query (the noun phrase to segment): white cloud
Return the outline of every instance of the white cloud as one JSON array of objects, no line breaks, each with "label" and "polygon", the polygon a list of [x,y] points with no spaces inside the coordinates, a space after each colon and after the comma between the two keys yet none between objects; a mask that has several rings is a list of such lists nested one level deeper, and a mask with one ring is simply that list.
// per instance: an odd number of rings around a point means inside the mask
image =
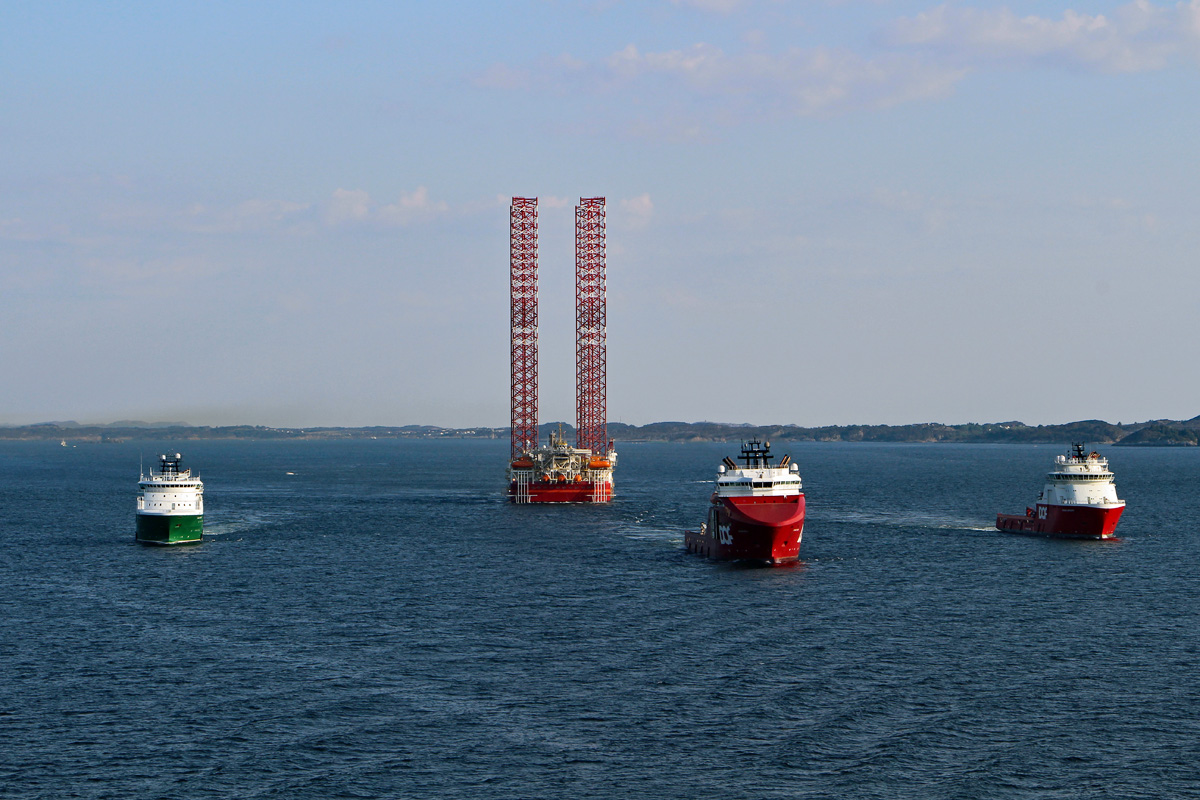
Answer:
[{"label": "white cloud", "polygon": [[311,204],[274,200],[252,199],[239,204],[233,211],[233,216],[238,219],[245,220],[262,220],[272,222],[279,222],[297,213],[304,212],[310,208]]},{"label": "white cloud", "polygon": [[1161,69],[1181,54],[1200,54],[1200,0],[1161,7],[1142,0],[1118,8],[1111,16],[1065,11],[1060,18],[1029,16],[1019,17],[1007,8],[983,9],[942,5],[914,17],[899,20],[891,25],[882,40],[887,44],[918,49],[964,64],[979,66],[998,62],[1014,64],[1038,63],[1118,73]]},{"label": "white cloud", "polygon": [[82,286],[101,288],[105,294],[125,297],[149,294],[156,297],[170,295],[185,287],[205,282],[226,271],[227,267],[202,256],[193,255],[158,257],[142,257],[113,254],[102,254],[79,259],[77,279]]},{"label": "white cloud", "polygon": [[923,210],[927,204],[925,198],[908,190],[899,191],[881,187],[877,187],[872,193],[871,198],[876,205],[889,210],[907,212],[918,212]]},{"label": "white cloud", "polygon": [[448,204],[443,201],[431,201],[426,187],[421,186],[411,192],[402,193],[397,202],[384,205],[377,205],[365,190],[349,190],[340,188],[335,190],[326,208],[325,218],[330,225],[354,223],[372,223],[385,226],[403,226],[432,218],[449,210]]},{"label": "white cloud", "polygon": [[529,88],[532,84],[532,75],[530,70],[498,63],[490,66],[475,76],[473,81],[475,85],[481,88],[512,90]]},{"label": "white cloud", "polygon": [[654,205],[648,193],[644,193],[635,197],[619,200],[619,209],[631,227],[643,227],[648,224],[654,212]]},{"label": "white cloud", "polygon": [[1126,198],[1117,196],[1103,196],[1079,195],[1074,198],[1075,204],[1081,208],[1090,210],[1095,209],[1118,211],[1126,211],[1132,208],[1134,204]]},{"label": "white cloud", "polygon": [[312,208],[312,204],[256,198],[244,201],[233,207],[220,209],[212,209],[197,203],[187,209],[183,227],[187,230],[202,233],[224,233],[276,229],[294,224]]},{"label": "white cloud", "polygon": [[679,6],[685,6],[695,8],[704,11],[726,14],[730,13],[748,5],[748,0],[671,0],[672,4]]},{"label": "white cloud", "polygon": [[334,192],[326,211],[326,219],[332,224],[338,224],[348,221],[365,219],[369,212],[371,203],[369,194],[363,190],[349,190],[338,188]]},{"label": "white cloud", "polygon": [[411,193],[402,193],[400,199],[395,203],[383,206],[377,212],[378,219],[386,224],[404,225],[442,213],[448,210],[448,205],[443,201],[432,202],[428,196],[427,187],[421,186]]},{"label": "white cloud", "polygon": [[0,219],[0,240],[34,242],[65,237],[68,233],[64,225],[37,225],[24,218],[15,218]]},{"label": "white cloud", "polygon": [[847,50],[827,48],[791,49],[781,54],[757,53],[729,54],[714,46],[700,42],[684,50],[643,53],[632,43],[606,59],[605,66],[610,82],[630,85],[664,79],[679,83],[697,99],[721,98],[726,102],[722,112],[726,121],[766,114],[824,115],[865,108],[878,108],[947,94],[965,73],[961,68],[937,66],[907,54],[888,54],[871,60]]},{"label": "white cloud", "polygon": [[773,54],[752,43],[746,52],[731,53],[702,41],[680,49],[644,51],[632,43],[606,57],[587,63],[567,54],[541,61],[529,82],[516,83],[489,79],[486,74],[476,78],[476,85],[493,88],[531,90],[564,95],[590,95],[620,105],[620,111],[611,115],[626,136],[691,140],[704,138],[714,125],[734,125],[750,120],[786,116],[828,116],[857,110],[880,108],[949,94],[967,70],[955,65],[940,64],[913,53],[887,53],[872,59],[841,48],[795,48]]},{"label": "white cloud", "polygon": [[[476,79],[477,85],[493,88],[533,90],[569,96],[589,95],[613,107],[608,116],[625,136],[665,139],[703,139],[717,127],[788,116],[826,117],[948,96],[970,72],[983,69],[1043,66],[1113,72],[1157,70],[1189,56],[1200,61],[1200,0],[1157,5],[1147,0],[1136,0],[1107,15],[1066,10],[1059,16],[1019,16],[1007,8],[980,9],[946,3],[918,15],[897,20],[883,28],[865,53],[841,47],[811,47],[772,52],[765,49],[765,34],[751,32],[741,52],[730,52],[705,41],[674,49],[644,50],[633,42],[610,55],[586,62],[567,54],[542,60],[535,68],[495,66]],[[744,4],[741,0],[671,0],[677,5],[729,13]]]},{"label": "white cloud", "polygon": [[949,214],[943,203],[910,190],[895,190],[883,187],[878,187],[871,193],[869,202],[875,206],[919,222],[925,232],[937,232],[945,227]]},{"label": "white cloud", "polygon": [[294,233],[310,226],[313,204],[256,198],[229,205],[208,205],[196,202],[181,206],[167,203],[105,199],[69,222],[59,221],[53,223],[19,218],[0,219],[0,240],[31,241],[56,241],[63,244],[88,247],[131,234],[142,235],[148,232],[183,232],[191,234],[224,234],[246,232],[285,231]]}]

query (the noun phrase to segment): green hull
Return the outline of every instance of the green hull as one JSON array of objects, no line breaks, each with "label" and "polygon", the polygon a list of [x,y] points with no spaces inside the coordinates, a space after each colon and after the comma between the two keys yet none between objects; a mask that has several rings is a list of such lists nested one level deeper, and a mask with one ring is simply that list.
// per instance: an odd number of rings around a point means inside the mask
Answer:
[{"label": "green hull", "polygon": [[174,516],[137,514],[136,540],[141,543],[163,545],[188,544],[198,543],[202,540],[203,526],[203,515],[182,515]]}]

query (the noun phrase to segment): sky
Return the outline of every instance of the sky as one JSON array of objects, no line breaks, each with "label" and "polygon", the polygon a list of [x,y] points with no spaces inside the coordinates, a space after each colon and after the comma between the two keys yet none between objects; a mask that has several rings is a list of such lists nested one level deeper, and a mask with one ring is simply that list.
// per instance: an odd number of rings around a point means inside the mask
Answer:
[{"label": "sky", "polygon": [[0,2],[0,424],[131,419],[199,424],[503,426],[509,424],[508,203],[514,195],[540,198],[540,421],[574,420],[573,207],[581,197],[607,197],[608,419],[637,425],[666,420],[806,425],[1181,419],[1200,415],[1200,224],[1200,2],[910,2],[906,0],[518,0],[514,2]]}]

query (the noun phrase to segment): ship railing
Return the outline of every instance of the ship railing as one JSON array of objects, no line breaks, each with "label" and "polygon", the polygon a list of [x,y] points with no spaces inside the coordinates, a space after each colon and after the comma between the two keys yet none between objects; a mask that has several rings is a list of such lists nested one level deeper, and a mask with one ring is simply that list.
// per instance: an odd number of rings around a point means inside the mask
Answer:
[{"label": "ship railing", "polygon": [[591,488],[588,500],[593,503],[608,503],[611,499],[611,470],[600,470],[586,469],[581,472],[582,478]]},{"label": "ship railing", "polygon": [[530,490],[529,485],[530,485],[531,471],[523,470],[518,470],[514,472],[514,478],[516,485],[516,490],[514,494],[513,501],[518,504],[531,502]]},{"label": "ship railing", "polygon": [[1081,466],[1079,465],[1088,466],[1096,465],[1103,466],[1107,466],[1109,460],[1105,457],[1089,458],[1076,458],[1072,457],[1061,461],[1057,461],[1058,464]]}]

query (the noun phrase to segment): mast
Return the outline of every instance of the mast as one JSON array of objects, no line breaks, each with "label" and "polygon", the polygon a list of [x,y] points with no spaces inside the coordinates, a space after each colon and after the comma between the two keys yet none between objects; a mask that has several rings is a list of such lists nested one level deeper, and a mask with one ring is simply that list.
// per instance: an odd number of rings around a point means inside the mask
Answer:
[{"label": "mast", "polygon": [[602,456],[608,452],[606,417],[606,242],[605,197],[581,198],[576,210],[576,328],[577,406],[577,447],[589,449],[593,455]]},{"label": "mast", "polygon": [[510,460],[537,447],[538,387],[537,208],[537,198],[513,197],[510,208],[511,394],[511,427]]}]

